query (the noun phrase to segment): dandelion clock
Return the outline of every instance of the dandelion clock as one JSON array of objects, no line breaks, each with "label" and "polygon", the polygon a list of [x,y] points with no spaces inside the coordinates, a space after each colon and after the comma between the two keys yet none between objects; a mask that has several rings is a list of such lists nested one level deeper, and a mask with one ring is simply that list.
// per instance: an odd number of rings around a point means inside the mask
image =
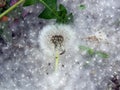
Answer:
[{"label": "dandelion clock", "polygon": [[47,56],[54,57],[55,57],[57,61],[56,64],[57,66],[58,60],[57,60],[59,57],[59,55],[62,55],[66,53],[72,46],[75,39],[75,33],[73,28],[69,25],[64,25],[62,24],[58,25],[60,24],[57,24],[53,25],[48,25],[44,27],[43,28],[40,33],[39,38],[39,42],[44,55],[47,57]]}]

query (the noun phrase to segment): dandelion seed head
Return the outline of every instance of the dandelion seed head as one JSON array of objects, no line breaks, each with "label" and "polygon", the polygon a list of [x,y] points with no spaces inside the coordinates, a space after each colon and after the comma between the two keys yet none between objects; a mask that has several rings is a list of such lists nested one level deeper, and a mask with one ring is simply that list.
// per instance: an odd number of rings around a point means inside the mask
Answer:
[{"label": "dandelion seed head", "polygon": [[64,52],[62,51],[67,51],[69,48],[70,50],[70,48],[72,44],[73,41],[74,43],[75,37],[75,33],[72,27],[68,25],[61,25],[55,24],[57,25],[48,25],[44,27],[40,33],[39,41],[41,46],[41,48],[45,54],[54,55],[55,55],[55,50],[57,49],[59,52],[60,53]]}]

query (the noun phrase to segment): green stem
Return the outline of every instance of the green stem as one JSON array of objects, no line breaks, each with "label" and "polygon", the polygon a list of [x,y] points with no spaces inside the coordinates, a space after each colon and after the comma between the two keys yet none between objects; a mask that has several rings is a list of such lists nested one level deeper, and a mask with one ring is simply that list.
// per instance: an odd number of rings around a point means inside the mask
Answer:
[{"label": "green stem", "polygon": [[0,18],[1,18],[5,15],[7,14],[15,8],[20,4],[26,0],[21,0],[19,1],[8,9],[6,11],[1,14],[0,13]]},{"label": "green stem", "polygon": [[58,17],[57,18],[61,19],[61,17],[59,17],[57,13],[46,4],[43,0],[39,0],[42,4],[46,6],[51,12],[53,12],[54,15]]},{"label": "green stem", "polygon": [[59,70],[58,69],[59,59],[59,55],[58,50],[56,50],[56,54],[55,61],[55,71]]}]

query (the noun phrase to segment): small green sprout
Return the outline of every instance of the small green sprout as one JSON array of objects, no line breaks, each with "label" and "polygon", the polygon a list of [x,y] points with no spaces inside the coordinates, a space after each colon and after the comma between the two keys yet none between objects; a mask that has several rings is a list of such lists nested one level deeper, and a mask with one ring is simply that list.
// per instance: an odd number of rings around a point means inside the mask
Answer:
[{"label": "small green sprout", "polygon": [[79,6],[80,10],[82,10],[86,9],[86,6],[82,4]]},{"label": "small green sprout", "polygon": [[84,46],[81,46],[79,47],[81,51],[86,51],[88,55],[93,56],[97,55],[98,56],[102,58],[108,58],[110,56],[108,54],[102,51],[97,51],[88,47]]},{"label": "small green sprout", "polygon": [[96,51],[96,55],[102,58],[108,58],[109,57],[107,53],[99,51]]},{"label": "small green sprout", "polygon": [[86,52],[90,55],[94,55],[95,51],[94,53],[94,50],[88,47],[84,46],[80,46],[80,48],[79,46],[80,50],[84,51],[88,51]]}]

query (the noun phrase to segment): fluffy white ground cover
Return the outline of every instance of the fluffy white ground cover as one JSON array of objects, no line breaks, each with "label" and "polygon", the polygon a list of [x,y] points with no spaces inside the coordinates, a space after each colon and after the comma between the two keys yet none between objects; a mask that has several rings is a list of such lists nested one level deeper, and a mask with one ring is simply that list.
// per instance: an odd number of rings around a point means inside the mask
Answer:
[{"label": "fluffy white ground cover", "polygon": [[[53,28],[57,29],[53,26],[55,21],[47,21],[41,20],[36,17],[37,13],[39,13],[41,8],[40,5],[34,6],[26,9],[34,14],[27,16],[24,21],[22,20],[20,21],[18,26],[20,31],[25,33],[17,40],[19,41],[15,41],[13,46],[2,46],[2,50],[4,54],[0,56],[0,90],[107,90],[109,85],[107,84],[111,83],[110,78],[116,73],[120,78],[120,43],[120,30],[119,32],[120,26],[120,4],[119,0],[59,0],[59,2],[65,5],[70,12],[73,12],[74,16],[74,23],[69,25],[69,27],[65,27],[67,30],[62,33],[65,38],[69,38],[67,39],[72,41],[70,43],[66,41],[66,46],[63,48],[67,48],[66,52],[62,55],[60,55],[58,69],[56,72],[54,71],[55,61],[55,55],[51,56],[54,51],[48,44],[46,45],[45,43],[48,43],[46,39],[48,37],[44,37],[49,30],[45,31],[46,27]],[[105,52],[110,56],[106,59],[95,56],[91,57],[86,54],[86,53],[79,50],[79,45],[87,46],[96,50]],[[86,8],[82,11],[79,6],[82,4],[85,5]],[[64,29],[64,25],[57,26],[64,30]],[[12,28],[13,31],[18,29],[17,26]],[[48,50],[50,52],[44,52],[44,50]],[[33,8],[37,10],[34,12]],[[61,33],[58,31],[54,33]],[[52,28],[51,32],[54,31]]]}]

